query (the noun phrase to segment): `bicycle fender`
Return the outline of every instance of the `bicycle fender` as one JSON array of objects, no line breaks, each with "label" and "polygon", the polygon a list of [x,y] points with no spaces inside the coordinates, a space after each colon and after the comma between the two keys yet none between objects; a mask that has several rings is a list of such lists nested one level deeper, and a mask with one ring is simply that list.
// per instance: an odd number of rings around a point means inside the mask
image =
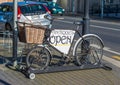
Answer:
[{"label": "bicycle fender", "polygon": [[39,47],[45,47],[48,51],[50,55],[51,58],[52,56],[51,52],[47,46],[43,45],[36,45]]},{"label": "bicycle fender", "polygon": [[86,37],[91,36],[95,37],[99,39],[103,47],[104,47],[104,45],[103,41],[98,35],[92,34],[86,34],[84,35],[77,40],[74,46],[73,51],[73,56],[75,56],[75,51],[78,44],[82,39]]}]

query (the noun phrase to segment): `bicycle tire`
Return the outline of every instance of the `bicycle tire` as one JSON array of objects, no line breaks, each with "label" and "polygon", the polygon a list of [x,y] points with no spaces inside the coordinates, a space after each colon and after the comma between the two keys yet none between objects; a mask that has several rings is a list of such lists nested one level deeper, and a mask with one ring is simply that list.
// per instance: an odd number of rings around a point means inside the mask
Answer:
[{"label": "bicycle tire", "polygon": [[43,70],[49,65],[51,58],[50,51],[49,53],[48,49],[45,49],[47,48],[40,46],[36,46],[38,47],[34,47],[27,55],[26,60],[27,67],[29,67],[33,70]]},{"label": "bicycle tire", "polygon": [[96,35],[92,34],[89,35],[81,38],[79,42],[78,40],[78,42],[75,49],[75,59],[78,65],[89,64],[94,64],[95,65],[101,63],[102,58],[103,54],[103,48],[104,46],[101,39]]}]

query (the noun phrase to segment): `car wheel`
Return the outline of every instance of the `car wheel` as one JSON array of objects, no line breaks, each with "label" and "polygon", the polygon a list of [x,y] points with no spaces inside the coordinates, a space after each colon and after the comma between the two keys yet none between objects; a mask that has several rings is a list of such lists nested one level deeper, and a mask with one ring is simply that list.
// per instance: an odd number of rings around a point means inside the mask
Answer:
[{"label": "car wheel", "polygon": [[11,31],[12,31],[12,28],[10,24],[8,23],[6,23],[5,28],[6,30]]},{"label": "car wheel", "polygon": [[60,14],[60,16],[63,16],[63,14]]}]

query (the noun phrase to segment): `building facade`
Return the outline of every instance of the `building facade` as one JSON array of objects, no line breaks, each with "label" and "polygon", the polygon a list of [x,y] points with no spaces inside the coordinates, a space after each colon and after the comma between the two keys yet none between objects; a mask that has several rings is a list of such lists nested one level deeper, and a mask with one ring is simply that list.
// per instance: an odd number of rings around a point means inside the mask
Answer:
[{"label": "building facade", "polygon": [[[84,0],[58,0],[58,1],[61,5],[62,7],[66,9],[67,13],[68,12],[80,13],[84,12]],[[92,5],[96,3],[99,3],[99,0],[90,0],[90,10],[92,6]]]},{"label": "building facade", "polygon": [[[34,1],[52,1],[57,3],[61,5],[59,6],[62,6],[64,8],[66,12],[77,13],[83,13],[84,11],[84,1],[86,0],[31,0]],[[113,4],[117,5],[115,4],[120,4],[120,0],[89,0],[90,4],[89,2],[89,6],[90,12],[94,10],[98,10],[99,8],[99,11],[101,7],[102,8],[101,6],[103,1],[104,3],[104,5],[115,5]],[[0,3],[5,2],[10,2],[14,0],[0,0]],[[17,0],[20,1],[24,1],[22,0]]]},{"label": "building facade", "polygon": [[[84,11],[84,1],[86,0],[57,0],[57,4],[58,2],[64,9],[65,7],[66,12],[80,13],[83,13]],[[105,6],[106,4],[109,5],[113,5],[120,4],[120,0],[89,0],[90,4],[89,2],[89,8],[91,12],[93,9],[94,8],[98,9],[99,7],[99,10],[102,4],[103,1]]]}]

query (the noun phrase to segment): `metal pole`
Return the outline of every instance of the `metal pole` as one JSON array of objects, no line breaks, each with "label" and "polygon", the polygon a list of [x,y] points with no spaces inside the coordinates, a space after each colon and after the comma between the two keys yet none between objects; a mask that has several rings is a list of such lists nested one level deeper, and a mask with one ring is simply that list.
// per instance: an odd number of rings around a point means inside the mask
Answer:
[{"label": "metal pole", "polygon": [[104,0],[101,0],[101,18],[103,18],[104,12]]},{"label": "metal pole", "polygon": [[14,22],[13,35],[13,66],[16,66],[17,64],[17,23],[16,25],[17,17],[17,7],[18,9],[17,4],[17,0],[15,0],[13,1],[14,5],[14,20],[13,24]]},{"label": "metal pole", "polygon": [[83,22],[83,26],[82,35],[86,35],[85,34],[89,33],[89,0],[84,0],[84,13]]}]

